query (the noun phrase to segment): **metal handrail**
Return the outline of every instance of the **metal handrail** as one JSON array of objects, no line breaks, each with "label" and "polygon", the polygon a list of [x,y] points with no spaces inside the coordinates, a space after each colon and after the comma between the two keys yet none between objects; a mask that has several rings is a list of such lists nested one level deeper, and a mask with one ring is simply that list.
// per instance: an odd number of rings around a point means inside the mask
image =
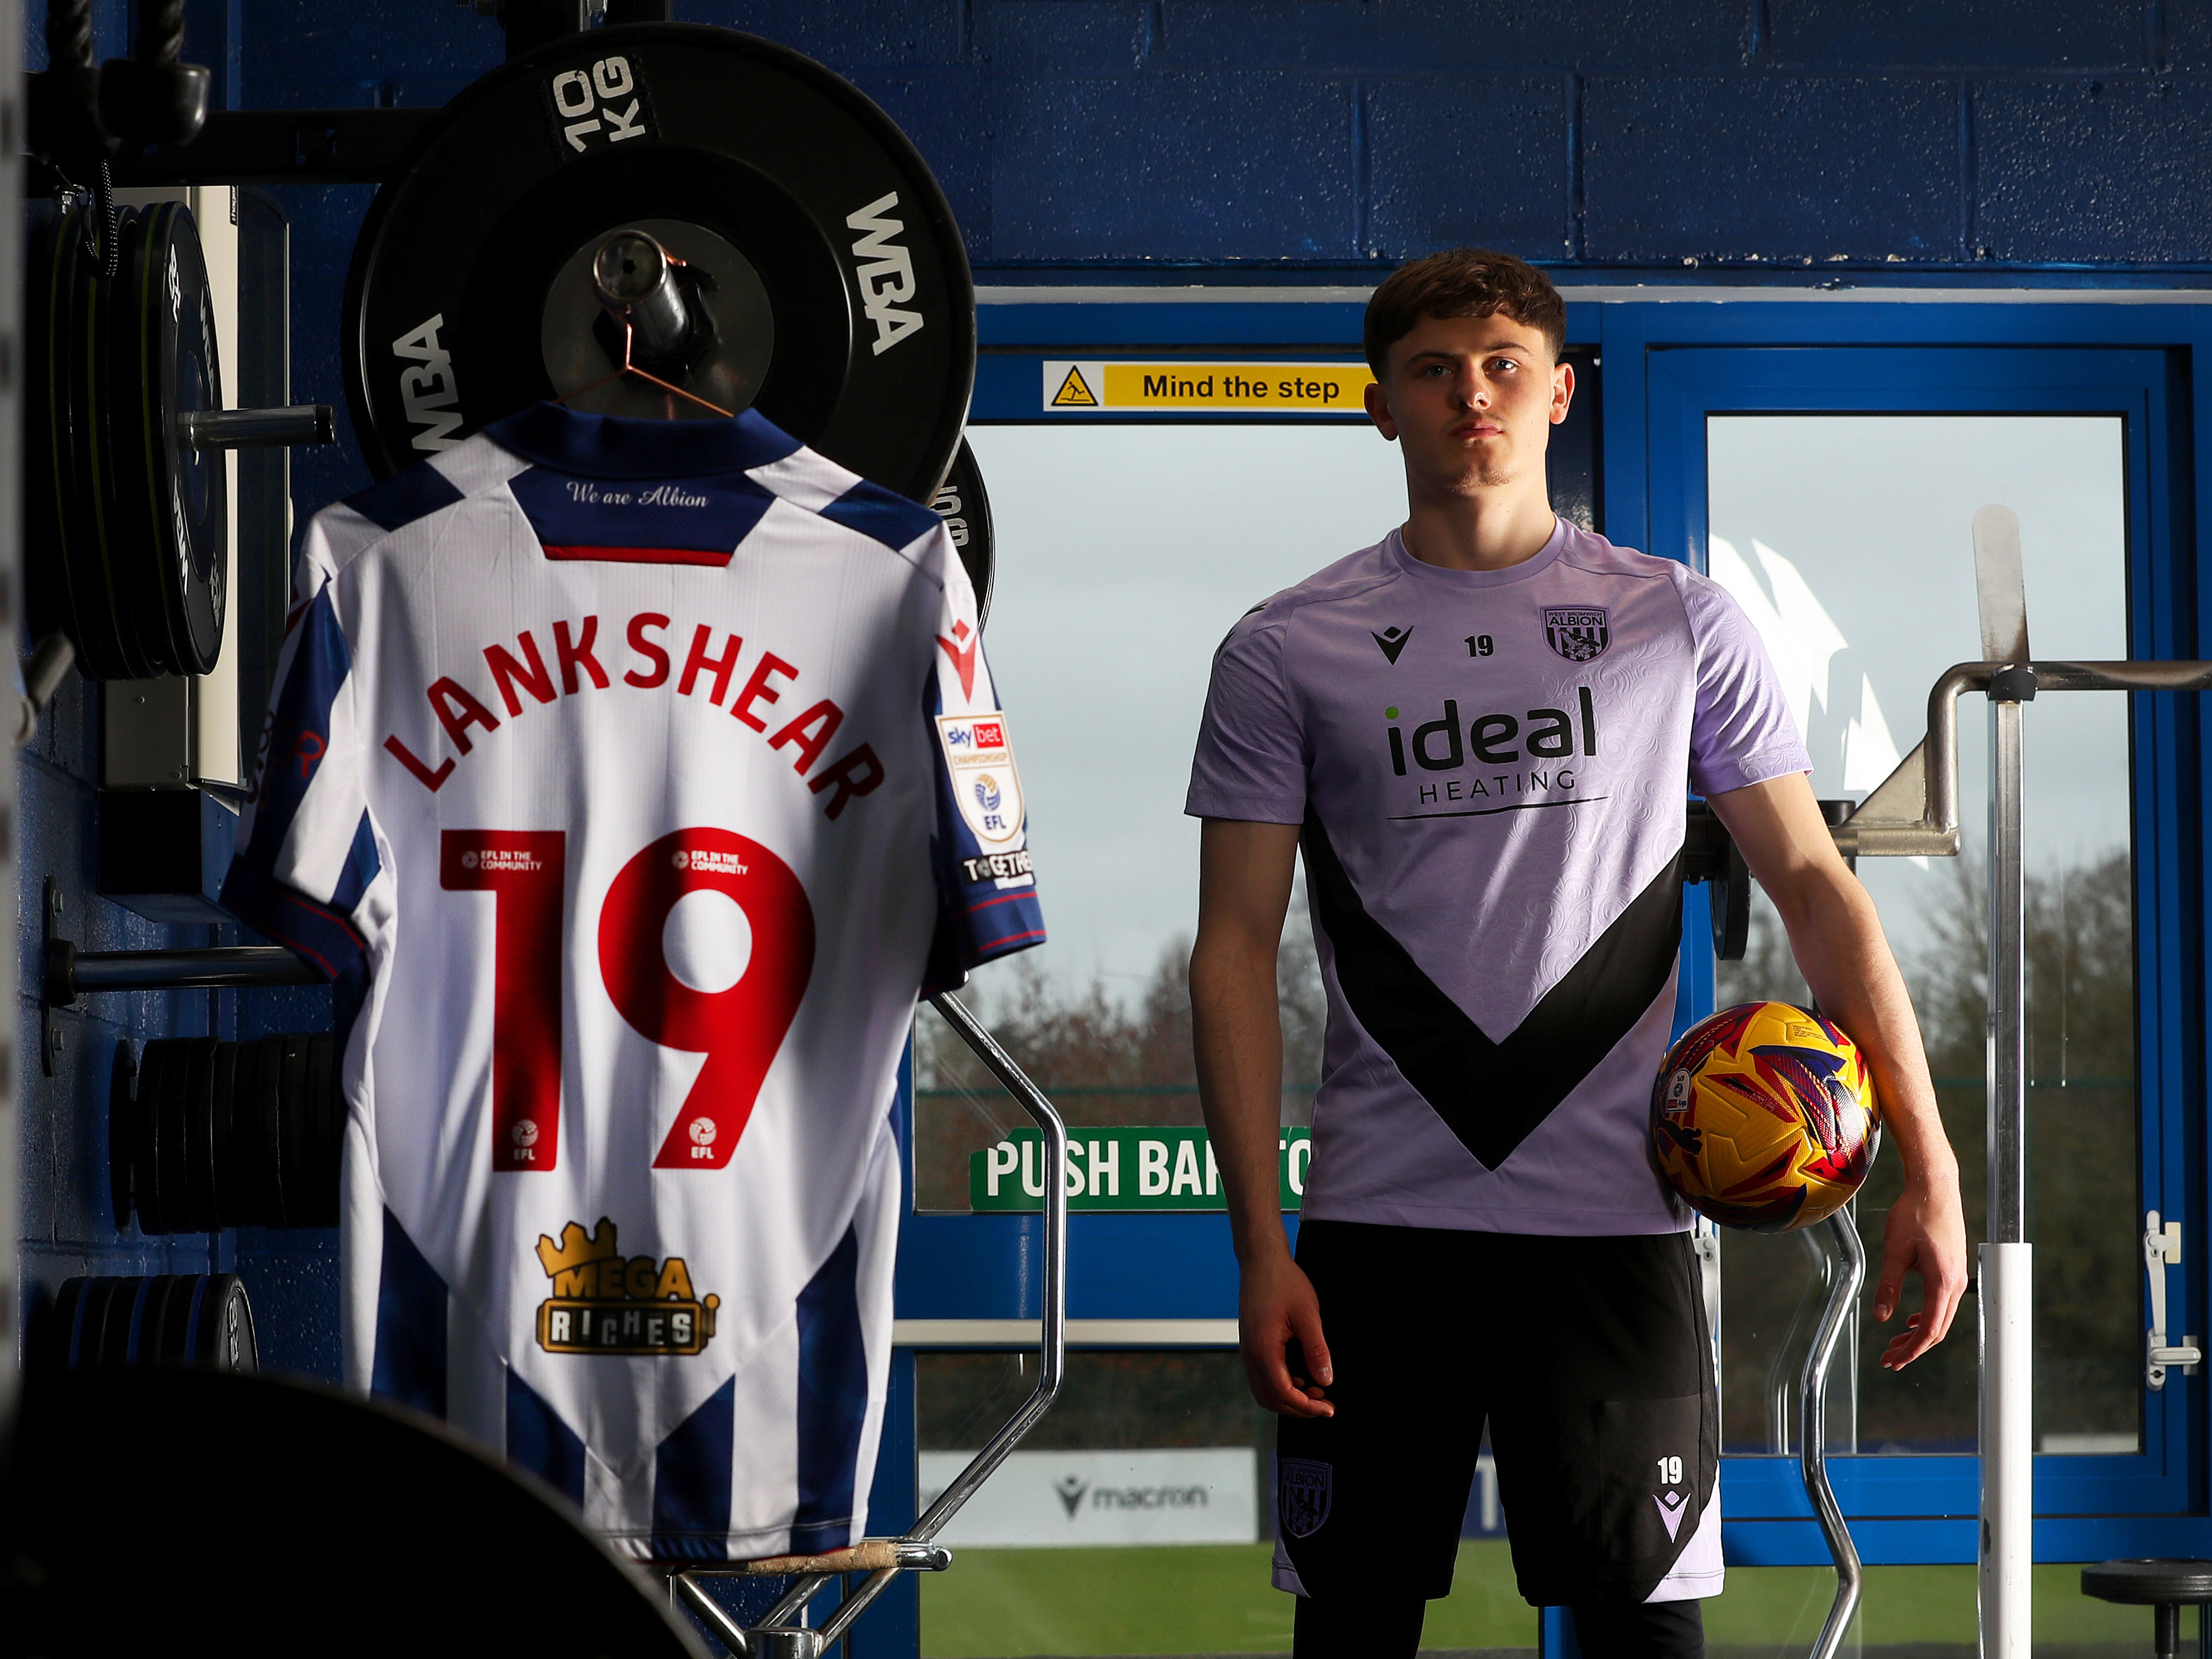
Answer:
[{"label": "metal handrail", "polygon": [[1039,1380],[1032,1394],[903,1536],[916,1542],[933,1540],[960,1507],[1005,1460],[1053,1403],[1065,1375],[1066,1199],[1066,1177],[1067,1139],[1066,1127],[1054,1106],[957,999],[945,993],[932,999],[933,1005],[1015,1097],[1043,1133],[1045,1167],[1050,1171],[1044,1195],[1044,1275]]},{"label": "metal handrail", "polygon": [[2021,665],[1974,662],[1956,664],[1938,678],[1929,696],[1927,735],[1845,822],[1832,830],[1839,853],[1850,856],[1954,856],[1960,849],[1957,702],[1966,692],[1989,690],[1996,673],[2009,666],[2032,669],[2038,690],[2189,691],[2212,689],[2212,660],[2039,660]]},{"label": "metal handrail", "polygon": [[1053,1104],[959,1000],[948,992],[931,998],[933,1006],[1036,1123],[1043,1136],[1048,1176],[1043,1203],[1044,1258],[1039,1378],[1033,1392],[910,1528],[890,1544],[895,1564],[874,1568],[818,1630],[790,1625],[835,1573],[803,1571],[753,1627],[741,1630],[703,1591],[696,1577],[721,1575],[714,1569],[696,1569],[673,1576],[672,1590],[707,1622],[720,1641],[744,1659],[812,1659],[840,1638],[902,1571],[942,1571],[951,1553],[933,1540],[1022,1441],[1052,1404],[1064,1380],[1066,1363],[1066,1129]]},{"label": "metal handrail", "polygon": [[1861,1598],[1863,1576],[1861,1561],[1826,1474],[1826,1398],[1830,1364],[1848,1316],[1863,1284],[1866,1254],[1848,1207],[1830,1217],[1826,1224],[1838,1251],[1841,1269],[1832,1280],[1822,1317],[1801,1376],[1801,1476],[1835,1565],[1838,1588],[1813,1651],[1811,1659],[1834,1659]]}]

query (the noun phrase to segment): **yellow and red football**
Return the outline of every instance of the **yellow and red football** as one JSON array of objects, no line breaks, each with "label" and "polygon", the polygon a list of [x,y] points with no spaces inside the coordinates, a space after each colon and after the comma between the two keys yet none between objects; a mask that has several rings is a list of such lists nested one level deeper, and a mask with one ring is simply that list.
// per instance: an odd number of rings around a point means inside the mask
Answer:
[{"label": "yellow and red football", "polygon": [[1790,1004],[1770,1000],[1724,1009],[1692,1025],[1670,1048],[1654,1086],[1650,1145],[1659,1172],[1687,1203],[1718,1224],[1753,1231],[1779,1232],[1811,1225],[1844,1206],[1862,1186],[1880,1144],[1880,1111],[1863,1058],[1847,1035],[1818,1014]]}]

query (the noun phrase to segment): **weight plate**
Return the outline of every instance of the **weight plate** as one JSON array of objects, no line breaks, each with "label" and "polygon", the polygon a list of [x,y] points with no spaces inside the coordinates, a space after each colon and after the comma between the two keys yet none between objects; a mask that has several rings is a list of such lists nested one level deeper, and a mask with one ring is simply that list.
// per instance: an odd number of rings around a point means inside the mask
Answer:
[{"label": "weight plate", "polygon": [[84,1275],[66,1279],[58,1289],[50,1316],[39,1329],[40,1341],[30,1357],[42,1373],[71,1369],[81,1342],[88,1290],[96,1281]]},{"label": "weight plate", "polygon": [[68,1369],[82,1369],[99,1364],[105,1343],[110,1305],[119,1281],[110,1276],[94,1276],[77,1281],[79,1290],[64,1349]]},{"label": "weight plate", "polygon": [[108,1141],[109,1185],[114,1225],[118,1233],[128,1227],[132,1210],[133,1162],[140,1133],[137,1103],[134,1093],[137,1080],[137,1065],[131,1042],[127,1037],[118,1040],[111,1065],[109,1087]]},{"label": "weight plate", "polygon": [[148,1278],[136,1322],[133,1353],[128,1363],[148,1365],[172,1363],[182,1355],[187,1336],[194,1275],[159,1275]]},{"label": "weight plate", "polygon": [[305,1134],[305,1103],[307,1067],[307,1038],[306,1034],[283,1034],[270,1040],[277,1046],[276,1108],[274,1165],[278,1192],[278,1226],[301,1226],[313,1206],[313,1178]]},{"label": "weight plate", "polygon": [[167,1039],[147,1042],[142,1059],[133,1118],[137,1132],[132,1153],[133,1194],[140,1231],[151,1235],[166,1231],[163,1214],[161,1158],[163,1121],[160,1102],[167,1082],[173,1045]]},{"label": "weight plate", "polygon": [[104,1312],[97,1353],[92,1352],[88,1339],[80,1354],[79,1366],[111,1367],[131,1364],[135,1357],[137,1335],[146,1298],[148,1280],[142,1276],[116,1278]]},{"label": "weight plate", "polygon": [[76,645],[79,671],[92,678],[137,678],[155,672],[125,623],[125,599],[112,580],[101,534],[103,500],[96,471],[97,275],[83,244],[88,210],[80,203],[58,212],[37,246],[27,334],[33,356],[29,383],[33,402],[27,490],[31,535],[27,555],[33,579],[39,628],[58,624]]},{"label": "weight plate", "polygon": [[215,1078],[217,1054],[222,1045],[215,1039],[193,1039],[186,1048],[180,1114],[184,1132],[185,1200],[181,1214],[175,1218],[175,1231],[204,1231],[218,1228],[212,1161]]},{"label": "weight plate", "polygon": [[979,627],[988,621],[995,571],[995,549],[990,508],[981,473],[971,448],[963,437],[944,481],[930,503],[944,520],[975,593]]},{"label": "weight plate", "polygon": [[106,404],[98,430],[103,457],[103,540],[130,605],[125,624],[136,621],[139,647],[163,673],[208,672],[220,656],[228,570],[228,484],[224,451],[197,448],[184,437],[182,416],[222,406],[212,295],[193,216],[180,203],[161,203],[132,215],[125,222],[119,274],[105,286],[99,326],[103,359],[100,388]]},{"label": "weight plate", "polygon": [[[550,306],[563,317],[576,307],[553,289],[584,252],[621,227],[672,221],[708,251],[696,262],[724,292],[757,278],[773,326],[766,370],[752,404],[767,417],[853,471],[921,501],[933,495],[957,447],[972,386],[975,339],[972,279],[949,205],[912,144],[870,100],[828,70],[785,48],[737,32],[697,25],[635,24],[575,34],[504,65],[464,90],[433,120],[373,203],[349,269],[345,311],[348,394],[368,460],[380,476],[449,447],[485,423],[553,392],[544,339]],[[743,265],[717,271],[709,238],[742,257]]]},{"label": "weight plate", "polygon": [[193,1068],[192,1039],[172,1039],[170,1055],[154,1106],[157,1138],[155,1155],[160,1214],[160,1231],[169,1233],[191,1230],[191,1149],[188,1104]]},{"label": "weight plate", "polygon": [[230,1041],[216,1044],[210,1097],[210,1181],[212,1225],[227,1228],[239,1224],[239,1176],[234,1129],[240,1061],[244,1045]]},{"label": "weight plate", "polygon": [[249,1300],[242,1281],[235,1273],[208,1275],[199,1303],[189,1357],[191,1363],[233,1372],[258,1370],[258,1348]]},{"label": "weight plate", "polygon": [[304,1115],[307,1191],[302,1210],[301,1224],[326,1226],[338,1224],[340,1205],[340,1172],[343,1126],[343,1105],[337,1073],[335,1042],[329,1033],[317,1033],[307,1038],[307,1072]]},{"label": "weight plate", "polygon": [[238,1218],[242,1224],[280,1225],[283,1217],[282,1192],[277,1167],[277,1091],[282,1036],[266,1036],[241,1045],[234,1108],[234,1159],[238,1176]]}]

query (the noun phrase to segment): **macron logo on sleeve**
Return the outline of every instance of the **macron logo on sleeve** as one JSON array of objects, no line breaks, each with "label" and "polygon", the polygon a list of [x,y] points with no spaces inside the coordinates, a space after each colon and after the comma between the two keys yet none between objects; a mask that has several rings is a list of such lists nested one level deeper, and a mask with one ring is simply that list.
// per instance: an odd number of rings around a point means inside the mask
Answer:
[{"label": "macron logo on sleeve", "polygon": [[936,635],[936,641],[951,659],[957,674],[964,700],[972,698],[975,665],[979,638],[964,620],[955,623],[952,640]]}]

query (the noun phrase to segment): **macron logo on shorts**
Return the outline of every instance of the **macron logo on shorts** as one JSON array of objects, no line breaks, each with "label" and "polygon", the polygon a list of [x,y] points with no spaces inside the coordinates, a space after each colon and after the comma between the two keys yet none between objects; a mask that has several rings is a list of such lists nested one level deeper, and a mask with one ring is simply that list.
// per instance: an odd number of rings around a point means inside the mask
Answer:
[{"label": "macron logo on shorts", "polygon": [[1658,1506],[1671,1541],[1676,1538],[1687,1504],[1685,1496],[1680,1492],[1670,1490],[1662,1494],[1655,1494],[1655,1502]]},{"label": "macron logo on shorts", "polygon": [[1279,1513],[1284,1531],[1291,1537],[1304,1538],[1314,1534],[1326,1521],[1330,1511],[1332,1466],[1326,1462],[1285,1458],[1279,1464],[1278,1474]]}]

